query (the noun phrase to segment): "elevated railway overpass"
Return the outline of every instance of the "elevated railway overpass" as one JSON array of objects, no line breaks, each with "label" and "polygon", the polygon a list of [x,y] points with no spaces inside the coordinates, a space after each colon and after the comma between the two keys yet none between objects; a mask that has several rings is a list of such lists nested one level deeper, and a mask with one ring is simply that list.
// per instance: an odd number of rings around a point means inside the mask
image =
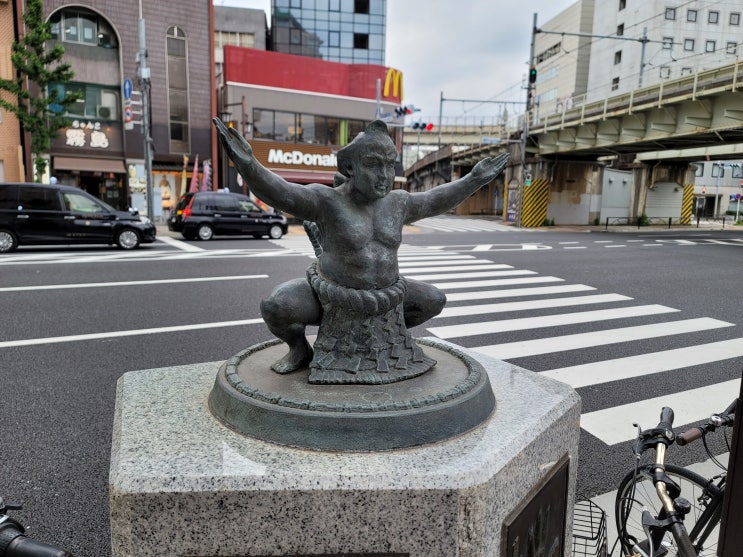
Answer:
[{"label": "elevated railway overpass", "polygon": [[[504,140],[499,144],[489,144],[452,152],[450,162],[454,176],[464,174],[481,158],[506,149],[511,150],[512,162],[501,184],[492,185],[483,200],[487,205],[469,212],[502,212],[507,217],[515,213],[522,226],[541,226],[545,221],[557,224],[592,224],[642,217],[671,219],[675,222],[690,223],[692,215],[704,198],[721,196],[720,191],[706,191],[694,182],[698,162],[743,159],[743,64],[736,64],[692,74],[596,102],[575,102],[572,107],[558,114],[544,115],[531,124],[526,143],[525,168],[521,166],[521,141]],[[437,174],[420,161],[410,169],[408,180],[416,189],[424,189],[420,176],[429,175],[434,186]],[[430,163],[441,168],[441,159]],[[717,210],[720,198],[713,201]]]}]

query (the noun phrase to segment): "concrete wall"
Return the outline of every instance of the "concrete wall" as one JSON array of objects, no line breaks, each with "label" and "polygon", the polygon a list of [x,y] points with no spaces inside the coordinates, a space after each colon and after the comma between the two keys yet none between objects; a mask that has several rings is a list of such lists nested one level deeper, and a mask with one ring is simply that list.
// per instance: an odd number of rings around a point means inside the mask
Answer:
[{"label": "concrete wall", "polygon": [[[572,162],[574,163],[555,163],[549,172],[550,188],[550,194],[547,212],[547,219],[554,221],[554,225],[585,225],[592,224],[600,217],[601,207],[601,167],[597,164]],[[543,172],[537,176],[546,176]]]}]

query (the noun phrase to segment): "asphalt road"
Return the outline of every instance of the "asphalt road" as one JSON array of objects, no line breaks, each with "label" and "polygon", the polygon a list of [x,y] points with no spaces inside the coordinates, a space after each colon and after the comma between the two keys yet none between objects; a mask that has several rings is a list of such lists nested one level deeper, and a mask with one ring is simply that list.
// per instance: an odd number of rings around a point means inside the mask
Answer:
[{"label": "asphalt road", "polygon": [[[0,418],[2,425],[0,468],[0,496],[24,504],[24,510],[13,514],[29,527],[29,535],[64,547],[78,556],[109,555],[107,485],[116,380],[127,371],[201,362],[221,361],[249,345],[272,338],[259,319],[259,303],[277,283],[302,275],[310,260],[307,254],[288,255],[287,247],[302,245],[303,237],[291,235],[280,243],[250,239],[221,239],[205,244],[156,243],[131,254],[103,248],[23,249],[0,258],[0,308],[5,318],[0,323]],[[646,400],[740,380],[743,350],[723,359],[700,355],[737,342],[742,336],[738,280],[743,244],[743,231],[646,231],[625,233],[491,230],[451,232],[422,227],[406,232],[403,242],[439,257],[464,256],[475,265],[508,265],[515,281],[548,279],[553,281],[496,286],[490,290],[581,285],[587,289],[568,293],[467,300],[461,294],[483,291],[482,281],[503,279],[469,275],[470,271],[424,269],[422,263],[406,263],[407,273],[445,286],[450,299],[447,310],[465,307],[460,313],[438,318],[413,332],[419,336],[458,334],[447,339],[469,348],[535,346],[502,359],[542,374],[590,364],[606,367],[612,361],[620,371],[615,380],[595,382],[596,368],[587,368],[578,388],[586,421],[614,408],[628,405],[622,414],[631,436],[633,409]],[[631,464],[629,441],[605,442],[605,423],[598,419],[595,431],[581,430],[578,493],[582,499],[614,488]],[[619,359],[658,352],[671,369],[628,377],[620,374],[647,364]],[[603,338],[580,348],[554,350],[551,343],[603,331]],[[582,296],[614,296],[590,305],[552,307],[544,300]],[[685,464],[704,458],[699,447],[672,451],[673,462]],[[667,332],[684,320],[715,325],[680,334]],[[537,307],[503,306],[471,310],[488,303],[538,301]],[[676,362],[678,349],[689,349],[700,361],[691,365]],[[640,331],[634,341],[610,339],[629,330]],[[734,398],[737,389],[728,389],[720,400],[721,408]],[[666,333],[643,337],[642,332],[655,326]],[[471,286],[455,287],[455,281],[474,281]],[[607,307],[618,314],[603,313]]]}]

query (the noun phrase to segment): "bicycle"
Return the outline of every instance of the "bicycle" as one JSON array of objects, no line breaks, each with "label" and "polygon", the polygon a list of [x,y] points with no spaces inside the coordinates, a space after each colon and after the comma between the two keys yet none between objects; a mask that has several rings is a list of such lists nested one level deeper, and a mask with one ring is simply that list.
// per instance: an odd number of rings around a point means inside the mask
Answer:
[{"label": "bicycle", "polygon": [[74,557],[66,551],[28,537],[25,534],[25,529],[20,522],[5,513],[9,510],[21,510],[20,506],[7,503],[0,496],[0,557]]},{"label": "bicycle", "polygon": [[[726,469],[713,455],[707,444],[706,435],[722,427],[733,426],[735,401],[723,413],[714,415],[702,426],[693,428],[676,436],[672,430],[673,410],[666,407],[662,409],[659,425],[646,431],[639,428],[634,446],[636,466],[621,482],[616,496],[615,513],[621,555],[645,557],[714,557],[716,553],[726,478]],[[665,463],[666,448],[674,442],[683,446],[700,438],[703,440],[705,450],[712,461],[722,469],[722,473],[708,479],[685,468]],[[655,449],[655,462],[640,465],[641,455],[650,448]],[[686,530],[685,519],[692,529]]]}]

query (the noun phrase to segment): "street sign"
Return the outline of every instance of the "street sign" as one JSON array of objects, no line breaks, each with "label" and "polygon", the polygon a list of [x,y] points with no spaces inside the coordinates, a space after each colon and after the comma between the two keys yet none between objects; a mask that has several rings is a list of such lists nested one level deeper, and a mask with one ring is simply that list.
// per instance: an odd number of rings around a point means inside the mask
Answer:
[{"label": "street sign", "polygon": [[129,79],[125,79],[122,86],[124,99],[127,100],[131,99],[131,98],[133,87],[132,81]]},{"label": "street sign", "polygon": [[741,195],[742,194],[738,193],[736,194],[735,195],[735,200],[738,201],[741,199]]}]

